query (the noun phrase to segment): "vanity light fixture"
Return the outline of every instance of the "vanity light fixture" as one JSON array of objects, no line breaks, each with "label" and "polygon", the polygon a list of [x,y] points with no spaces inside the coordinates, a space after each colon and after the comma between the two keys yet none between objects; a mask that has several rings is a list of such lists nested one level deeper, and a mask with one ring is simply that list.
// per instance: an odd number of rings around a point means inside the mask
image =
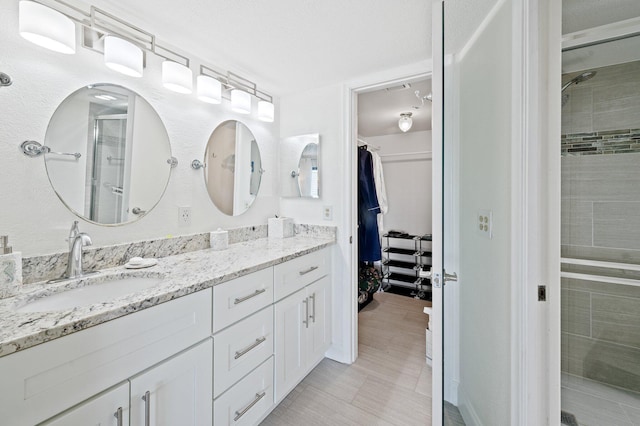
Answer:
[{"label": "vanity light fixture", "polygon": [[133,77],[142,77],[143,73],[143,67],[144,59],[142,49],[130,41],[115,36],[109,35],[104,38],[104,61],[106,66],[125,75]]},{"label": "vanity light fixture", "polygon": [[188,94],[192,93],[193,77],[191,69],[186,66],[170,60],[165,60],[162,65],[162,81],[164,87],[177,93]]},{"label": "vanity light fixture", "polygon": [[[104,55],[104,61],[107,66],[126,75],[138,77],[142,76],[147,52],[164,59],[162,66],[162,82],[164,87],[179,93],[190,94],[193,90],[193,73],[190,67],[190,58],[157,43],[155,35],[135,26],[120,18],[97,7],[90,5],[88,11],[70,4],[65,0],[20,0],[19,5],[20,34],[26,39],[47,48],[65,53],[75,53],[76,25],[80,28],[81,46]],[[263,121],[274,122],[274,109],[272,96],[260,91],[255,83],[229,71],[222,73],[201,64],[197,84],[197,97],[205,102],[221,104],[222,98],[230,100],[232,110],[244,114],[250,114],[252,109],[251,103],[254,96],[258,101],[258,118]]]},{"label": "vanity light fixture", "polygon": [[274,122],[274,103],[264,100],[258,100],[258,119],[265,122]]},{"label": "vanity light fixture", "polygon": [[411,117],[412,115],[411,111],[406,113],[402,113],[400,114],[400,118],[398,122],[398,126],[402,132],[406,132],[411,129],[413,122]]},{"label": "vanity light fixture", "polygon": [[74,54],[76,49],[76,35],[74,22],[68,17],[58,11],[32,1],[23,0],[19,2],[19,32],[22,37],[31,42],[47,49],[61,53],[68,54]]},{"label": "vanity light fixture", "polygon": [[243,114],[249,114],[251,111],[251,96],[249,93],[239,89],[231,89],[231,109],[236,112]]},{"label": "vanity light fixture", "polygon": [[[223,78],[223,75],[205,66],[201,65],[200,68],[200,74],[197,78],[197,96],[201,101],[212,104],[220,104],[222,100],[222,84],[219,78]],[[205,74],[206,71],[212,72],[219,77],[217,78]]]}]

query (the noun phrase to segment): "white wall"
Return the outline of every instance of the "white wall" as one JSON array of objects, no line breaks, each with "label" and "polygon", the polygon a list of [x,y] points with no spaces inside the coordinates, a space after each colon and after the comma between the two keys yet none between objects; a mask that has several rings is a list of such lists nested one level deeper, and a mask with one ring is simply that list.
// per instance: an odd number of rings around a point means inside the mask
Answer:
[{"label": "white wall", "polygon": [[[172,146],[172,153],[181,163],[173,170],[168,188],[158,206],[138,222],[121,227],[104,227],[81,222],[80,229],[89,233],[97,246],[164,236],[208,231],[213,229],[266,222],[266,218],[276,213],[278,205],[275,171],[277,167],[275,150],[278,137],[278,123],[262,123],[251,117],[231,113],[226,100],[222,105],[209,105],[198,101],[195,95],[179,95],[161,88],[160,59],[148,54],[144,78],[139,79],[129,78],[106,68],[101,55],[78,46],[77,53],[70,56],[48,51],[22,39],[18,33],[18,1],[2,1],[0,5],[0,69],[11,76],[14,82],[12,86],[0,89],[0,153],[0,234],[8,234],[15,250],[31,255],[63,251],[68,248],[65,239],[71,224],[76,217],[63,206],[49,184],[42,158],[34,159],[25,157],[17,147],[25,139],[44,140],[48,122],[58,105],[70,94],[79,88],[90,83],[108,82],[128,87],[144,97],[156,110],[166,126]],[[262,152],[264,173],[258,198],[249,211],[238,217],[225,216],[218,211],[208,197],[202,170],[195,171],[189,167],[193,159],[203,159],[205,146],[212,131],[221,122],[228,119],[237,119],[245,123],[252,131]],[[192,226],[178,226],[177,206],[192,206]],[[215,62],[217,58],[211,58],[210,65],[225,66]],[[191,69],[198,70],[195,57]],[[276,102],[276,116],[280,113]]]},{"label": "white wall", "polygon": [[[351,283],[346,264],[352,246],[349,244],[348,221],[350,207],[344,203],[345,195],[349,190],[349,170],[345,168],[344,151],[343,123],[345,114],[343,94],[344,88],[337,85],[282,97],[281,102],[281,134],[283,138],[313,133],[320,133],[320,199],[300,198],[282,198],[280,205],[280,215],[294,217],[296,222],[338,226],[338,243],[333,252],[333,286],[332,290],[333,330],[333,345],[328,356],[343,362],[350,362],[350,336],[347,332],[351,321],[351,311],[355,303],[351,296]],[[322,217],[323,206],[333,206],[333,220],[325,221]]]},{"label": "white wall", "polygon": [[422,131],[401,134],[372,137],[365,138],[367,142],[381,148],[378,152],[382,159],[385,184],[388,203],[388,211],[383,218],[383,226],[385,231],[393,229],[421,235],[431,233],[432,225],[432,198],[431,155],[420,156],[412,155],[407,158],[393,154],[401,154],[431,151],[431,131]]}]

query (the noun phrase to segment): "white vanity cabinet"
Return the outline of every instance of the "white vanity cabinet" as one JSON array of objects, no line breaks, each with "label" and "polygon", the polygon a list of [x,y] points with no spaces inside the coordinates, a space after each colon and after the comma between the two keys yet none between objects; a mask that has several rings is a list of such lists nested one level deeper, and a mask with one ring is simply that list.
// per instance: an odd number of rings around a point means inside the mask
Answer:
[{"label": "white vanity cabinet", "polygon": [[129,426],[129,382],[124,382],[114,388],[104,392],[50,420],[43,423],[42,426],[85,426],[89,425],[114,426]]},{"label": "white vanity cabinet", "polygon": [[[330,303],[330,279],[328,274],[330,270],[329,253],[325,250],[296,259],[295,264],[285,263],[275,267],[275,278],[276,294],[287,296],[275,303],[275,333],[276,337],[275,358],[275,373],[276,403],[280,402],[322,359],[331,342]],[[281,283],[288,291],[298,290],[288,296],[287,291],[278,291]]]},{"label": "white vanity cabinet", "polygon": [[[168,359],[195,344],[207,340],[211,346],[211,289],[207,289],[134,313],[104,323],[0,358],[0,423],[15,426],[31,426],[51,418],[114,386],[126,381],[149,368]],[[110,412],[115,412],[116,406]]]},{"label": "white vanity cabinet", "polygon": [[202,343],[130,379],[131,405],[131,426],[171,426],[175,425],[189,426],[212,425],[212,343],[209,339]]}]

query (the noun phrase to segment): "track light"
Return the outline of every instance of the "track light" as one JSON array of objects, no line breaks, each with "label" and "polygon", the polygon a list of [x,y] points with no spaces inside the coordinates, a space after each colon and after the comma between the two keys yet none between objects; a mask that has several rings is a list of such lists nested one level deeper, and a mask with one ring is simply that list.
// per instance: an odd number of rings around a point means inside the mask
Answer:
[{"label": "track light", "polygon": [[399,127],[402,132],[406,132],[410,130],[412,126],[412,117],[411,119],[412,113],[410,112],[406,112],[408,113],[401,113],[400,116],[401,117],[398,122]]},{"label": "track light", "polygon": [[63,14],[55,10],[35,2],[23,0],[19,2],[19,32],[22,37],[31,42],[47,49],[61,53],[68,54],[74,54],[76,49],[76,44],[75,25],[73,21]]}]

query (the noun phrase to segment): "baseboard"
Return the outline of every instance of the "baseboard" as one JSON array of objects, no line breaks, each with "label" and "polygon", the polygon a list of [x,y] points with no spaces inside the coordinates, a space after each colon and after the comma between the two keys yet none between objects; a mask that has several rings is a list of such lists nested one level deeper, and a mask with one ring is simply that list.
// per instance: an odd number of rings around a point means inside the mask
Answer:
[{"label": "baseboard", "polygon": [[467,397],[463,389],[460,386],[458,389],[458,396],[459,402],[458,407],[466,425],[469,426],[484,426],[474,407],[470,400]]}]

